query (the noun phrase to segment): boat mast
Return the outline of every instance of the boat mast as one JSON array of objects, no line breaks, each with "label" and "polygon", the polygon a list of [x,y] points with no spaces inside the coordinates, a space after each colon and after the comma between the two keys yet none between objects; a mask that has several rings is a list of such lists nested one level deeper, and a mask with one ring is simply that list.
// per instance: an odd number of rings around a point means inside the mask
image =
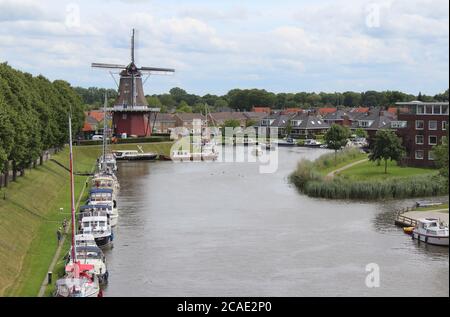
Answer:
[{"label": "boat mast", "polygon": [[106,157],[105,159],[106,152],[107,140],[106,125],[107,127],[106,118],[107,100],[107,92],[105,92],[104,109],[103,131],[103,154],[101,164],[101,169],[102,171],[105,169],[106,161],[105,163]]},{"label": "boat mast", "polygon": [[75,209],[74,179],[73,170],[73,159],[72,136],[72,122],[71,115],[69,112],[69,149],[70,171],[70,178],[71,200],[71,235],[72,249],[71,254],[72,262],[75,264],[77,261],[76,257],[75,244],[75,234],[76,228]]}]

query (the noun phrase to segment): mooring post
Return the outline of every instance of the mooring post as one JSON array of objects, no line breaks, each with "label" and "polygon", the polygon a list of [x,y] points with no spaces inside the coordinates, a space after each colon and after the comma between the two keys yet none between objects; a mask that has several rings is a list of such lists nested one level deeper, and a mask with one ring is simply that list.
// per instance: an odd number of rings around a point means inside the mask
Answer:
[{"label": "mooring post", "polygon": [[47,281],[49,286],[52,282],[52,273],[50,270],[48,273],[48,280]]}]

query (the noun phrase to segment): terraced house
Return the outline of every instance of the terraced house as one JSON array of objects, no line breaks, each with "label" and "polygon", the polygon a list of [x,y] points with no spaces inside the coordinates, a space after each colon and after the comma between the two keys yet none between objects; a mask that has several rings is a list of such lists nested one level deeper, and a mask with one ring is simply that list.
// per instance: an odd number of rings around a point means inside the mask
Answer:
[{"label": "terraced house", "polygon": [[397,129],[397,133],[402,139],[407,152],[407,156],[404,160],[405,164],[412,166],[428,167],[434,165],[433,147],[442,143],[442,138],[447,137],[448,122],[449,116],[449,102],[426,102],[414,101],[412,102],[400,102],[395,105],[409,110],[403,111],[398,115],[398,119],[395,123]]}]

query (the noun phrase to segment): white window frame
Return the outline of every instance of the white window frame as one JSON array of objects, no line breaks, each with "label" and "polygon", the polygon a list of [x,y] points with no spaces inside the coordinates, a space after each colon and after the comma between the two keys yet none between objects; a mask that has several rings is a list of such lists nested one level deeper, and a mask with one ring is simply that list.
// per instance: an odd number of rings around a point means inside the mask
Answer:
[{"label": "white window frame", "polygon": [[[432,120],[428,121],[428,130],[433,131],[437,131],[438,129],[438,121],[436,120]],[[435,129],[431,128],[431,123],[434,122],[436,123],[436,127],[434,128]]]},{"label": "white window frame", "polygon": [[[423,160],[424,158],[424,151],[422,150],[416,150],[415,153],[415,159],[418,160]],[[418,152],[421,152],[422,153],[422,157],[421,158],[417,156]]]},{"label": "white window frame", "polygon": [[[416,112],[418,114],[423,114],[425,113],[425,109],[423,105],[417,105]],[[421,109],[421,111],[418,110]]]},{"label": "white window frame", "polygon": [[442,121],[442,130],[444,131],[448,130],[447,129],[448,122],[446,121]]},{"label": "white window frame", "polygon": [[435,160],[434,153],[435,152],[431,150],[429,151],[428,152],[428,160],[433,161]]},{"label": "white window frame", "polygon": [[[438,143],[438,136],[434,135],[429,135],[428,138],[428,145],[437,145]],[[436,143],[431,143],[430,139],[433,138],[431,137],[436,138]]]},{"label": "white window frame", "polygon": [[[415,140],[415,144],[418,145],[423,145],[424,143],[424,136],[422,135],[416,135]],[[420,143],[417,141],[418,137],[422,137],[422,142]]]},{"label": "white window frame", "polygon": [[[425,125],[424,120],[416,120],[415,122],[415,126],[416,130],[424,130]],[[422,128],[418,128],[418,124],[420,121],[423,125],[423,126]]]}]

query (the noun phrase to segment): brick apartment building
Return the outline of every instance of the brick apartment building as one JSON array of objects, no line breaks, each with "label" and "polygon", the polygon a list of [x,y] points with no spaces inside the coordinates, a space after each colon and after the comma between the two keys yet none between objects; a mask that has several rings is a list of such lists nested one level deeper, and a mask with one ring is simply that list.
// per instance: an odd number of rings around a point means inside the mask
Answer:
[{"label": "brick apartment building", "polygon": [[449,115],[449,102],[426,102],[415,101],[411,102],[400,102],[396,104],[398,107],[409,109],[398,114],[398,121],[393,123],[393,128],[397,128],[397,135],[403,139],[403,145],[406,149],[407,154],[404,163],[410,166],[430,167],[434,165],[433,147],[442,143],[442,138],[447,136],[447,130]]}]

